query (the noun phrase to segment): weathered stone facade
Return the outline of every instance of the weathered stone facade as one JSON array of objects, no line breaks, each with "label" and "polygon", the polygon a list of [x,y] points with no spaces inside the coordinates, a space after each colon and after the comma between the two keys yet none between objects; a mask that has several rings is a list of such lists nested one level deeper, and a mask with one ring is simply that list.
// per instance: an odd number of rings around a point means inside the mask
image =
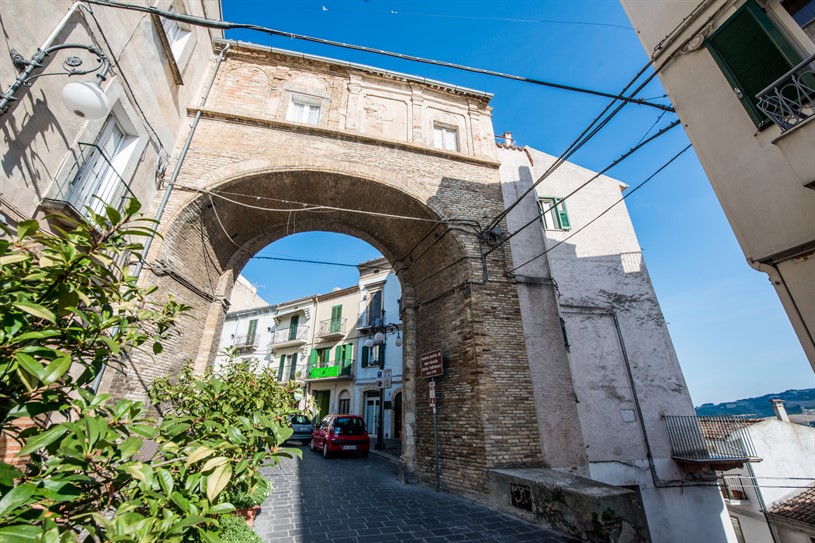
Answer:
[{"label": "weathered stone facade", "polygon": [[[190,357],[200,369],[213,360],[225,311],[223,306],[242,267],[257,251],[276,240],[296,232],[319,230],[350,234],[373,244],[393,265],[403,286],[405,428],[403,435],[403,461],[406,474],[428,482],[434,478],[433,427],[426,380],[417,377],[416,354],[441,349],[445,356],[446,374],[437,383],[442,488],[466,494],[487,492],[486,469],[498,467],[529,467],[543,464],[536,428],[529,423],[535,412],[515,284],[503,274],[511,257],[507,249],[485,256],[479,229],[503,209],[503,205],[487,95],[368,68],[231,43],[204,108],[188,112],[202,115],[162,221],[162,240],[156,240],[149,257],[151,271],[143,279],[194,308],[184,332],[156,360],[134,357],[125,374],[110,372],[106,385],[117,396],[144,397],[146,385],[156,376],[176,371]],[[316,125],[286,121],[292,99],[306,99],[320,110]],[[432,145],[436,125],[456,132],[458,151],[439,150]]]}]

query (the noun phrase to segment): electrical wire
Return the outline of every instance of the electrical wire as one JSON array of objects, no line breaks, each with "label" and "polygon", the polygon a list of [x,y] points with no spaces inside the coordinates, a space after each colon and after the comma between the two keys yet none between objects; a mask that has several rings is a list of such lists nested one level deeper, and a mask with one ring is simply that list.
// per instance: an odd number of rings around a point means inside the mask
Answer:
[{"label": "electrical wire", "polygon": [[532,258],[508,271],[512,272],[534,261],[550,252],[567,241],[598,220],[613,208],[627,198],[633,194],[666,168],[688,150],[693,146],[689,144],[661,166],[647,178],[617,201],[580,228],[573,232],[568,236],[551,247]]},{"label": "electrical wire", "polygon": [[537,216],[507,236],[501,239],[500,243],[486,252],[485,256],[489,254],[500,245],[502,245],[523,230],[538,221],[542,217],[551,211],[591,183],[632,155],[647,144],[663,135],[680,124],[679,120],[673,122],[646,140],[640,142],[603,169],[590,178],[568,194],[546,209],[541,211]]},{"label": "electrical wire", "polygon": [[443,67],[500,78],[513,80],[561,90],[621,100],[627,103],[633,103],[658,109],[673,112],[675,108],[631,97],[622,97],[611,93],[545,81],[534,78],[516,75],[421,57],[331,40],[269,28],[259,25],[243,23],[233,23],[161,10],[151,6],[143,6],[104,0],[84,0],[91,4],[154,14],[169,19],[193,25],[224,30],[244,29],[297,40],[395,58],[425,64]]}]

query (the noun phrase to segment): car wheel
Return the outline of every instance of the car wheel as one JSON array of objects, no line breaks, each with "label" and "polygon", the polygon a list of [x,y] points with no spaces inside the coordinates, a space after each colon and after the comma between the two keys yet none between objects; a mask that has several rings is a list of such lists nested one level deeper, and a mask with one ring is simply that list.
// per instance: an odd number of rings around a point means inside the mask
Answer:
[{"label": "car wheel", "polygon": [[328,442],[324,443],[322,450],[323,457],[325,458],[329,458],[330,454],[328,448],[327,443]]},{"label": "car wheel", "polygon": [[316,451],[315,442],[313,439],[309,441],[309,449],[312,451]]}]

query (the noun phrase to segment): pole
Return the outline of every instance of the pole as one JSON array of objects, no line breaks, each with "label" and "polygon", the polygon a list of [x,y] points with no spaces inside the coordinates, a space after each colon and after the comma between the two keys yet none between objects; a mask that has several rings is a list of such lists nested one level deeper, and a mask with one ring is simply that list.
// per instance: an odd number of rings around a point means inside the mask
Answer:
[{"label": "pole", "polygon": [[[385,389],[380,387],[379,391],[380,395],[379,402],[379,413],[378,417],[377,440],[375,447],[376,450],[385,450],[384,437],[384,399],[385,395],[384,393]],[[384,370],[384,359],[380,364],[380,371]]]},{"label": "pole", "polygon": [[[438,434],[437,423],[437,412],[435,400],[432,407],[433,413],[434,441],[435,449],[435,488],[436,492],[440,492],[440,479],[439,456]],[[433,383],[433,387],[435,387],[435,379],[431,377],[431,382]]]}]

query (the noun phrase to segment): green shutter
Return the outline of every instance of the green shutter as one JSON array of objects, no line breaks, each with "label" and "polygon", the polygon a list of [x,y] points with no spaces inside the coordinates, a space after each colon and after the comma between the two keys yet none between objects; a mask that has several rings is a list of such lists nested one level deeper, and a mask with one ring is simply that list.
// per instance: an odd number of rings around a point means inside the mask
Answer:
[{"label": "green shutter", "polygon": [[290,322],[289,340],[293,340],[297,339],[297,330],[299,322],[299,316],[296,315],[291,317]]},{"label": "green shutter", "polygon": [[753,0],[749,1],[704,42],[732,87],[740,93],[739,99],[758,128],[771,124],[767,117],[755,106],[758,102],[756,95],[788,71],[802,60],[801,56],[775,27],[761,8]]},{"label": "green shutter", "polygon": [[384,368],[385,362],[385,347],[386,345],[387,344],[383,343],[378,346],[378,352],[377,361],[380,368]]},{"label": "green shutter", "polygon": [[247,344],[253,344],[256,333],[257,326],[258,320],[254,319],[250,320],[247,334]]},{"label": "green shutter", "polygon": [[369,350],[370,350],[368,347],[363,345],[361,355],[361,366],[364,368],[368,367]]},{"label": "green shutter", "polygon": [[342,305],[337,305],[332,307],[331,313],[330,330],[331,333],[336,333],[340,331],[341,327],[342,309]]},{"label": "green shutter", "polygon": [[313,348],[310,353],[309,358],[309,372],[310,374],[312,370],[318,366],[318,350]]},{"label": "green shutter", "polygon": [[569,230],[571,226],[565,202],[561,201],[557,199],[554,199],[555,205],[555,212],[556,210],[559,226],[562,230]]},{"label": "green shutter", "polygon": [[285,363],[285,356],[287,355],[280,355],[280,360],[278,374],[278,380],[281,381],[283,380],[283,375]]},{"label": "green shutter", "polygon": [[298,353],[295,353],[291,355],[291,365],[289,377],[290,380],[294,380],[296,375],[296,369],[297,365]]}]

